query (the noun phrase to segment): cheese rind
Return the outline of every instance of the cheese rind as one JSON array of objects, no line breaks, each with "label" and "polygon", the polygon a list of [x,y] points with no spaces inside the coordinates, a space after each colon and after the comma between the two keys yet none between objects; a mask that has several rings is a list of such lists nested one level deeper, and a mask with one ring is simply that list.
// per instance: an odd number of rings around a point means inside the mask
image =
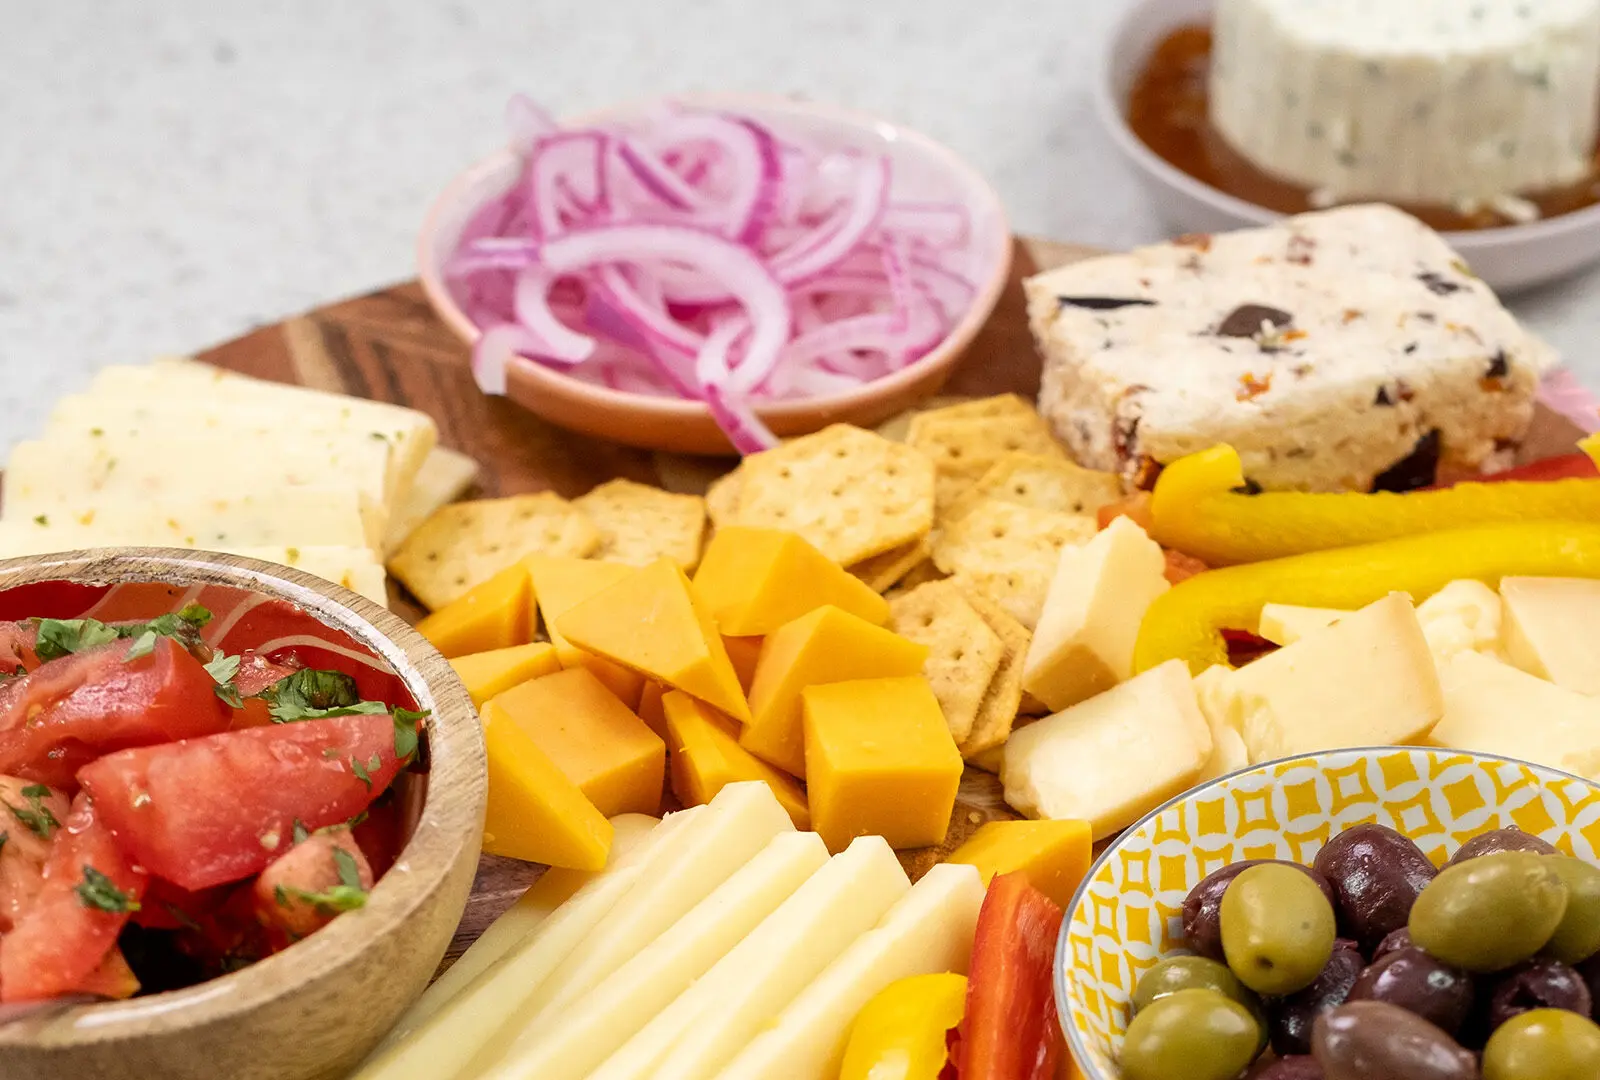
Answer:
[{"label": "cheese rind", "polygon": [[1570,690],[1587,695],[1600,695],[1600,583],[1579,579],[1508,577],[1500,582],[1500,595],[1504,602],[1503,642],[1512,662],[1521,669]]},{"label": "cheese rind", "polygon": [[1444,692],[1444,715],[1427,736],[1431,745],[1503,755],[1600,781],[1600,700],[1571,691],[1475,652],[1462,652],[1445,663],[1440,671]]}]

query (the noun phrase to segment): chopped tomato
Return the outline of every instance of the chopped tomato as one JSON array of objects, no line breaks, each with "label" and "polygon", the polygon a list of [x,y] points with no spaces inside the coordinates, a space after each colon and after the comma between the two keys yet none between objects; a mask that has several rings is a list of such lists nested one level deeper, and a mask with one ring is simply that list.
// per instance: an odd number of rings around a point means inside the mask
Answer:
[{"label": "chopped tomato", "polygon": [[44,867],[52,847],[52,839],[68,815],[70,801],[52,788],[41,792],[40,785],[23,778],[0,776],[0,833],[6,837],[0,845],[0,933],[9,932],[30,907],[42,884]]},{"label": "chopped tomato", "polygon": [[78,768],[107,752],[224,731],[231,719],[231,710],[214,694],[215,681],[202,664],[171,638],[158,637],[149,654],[130,660],[124,658],[134,642],[122,640],[55,659],[27,675],[0,686],[0,772],[71,789]]},{"label": "chopped tomato", "polygon": [[140,910],[131,918],[135,924],[149,929],[168,930],[197,927],[204,917],[217,909],[228,897],[222,887],[196,891],[191,891],[159,877],[152,877]]},{"label": "chopped tomato", "polygon": [[55,997],[78,988],[102,964],[144,893],[148,879],[144,872],[133,867],[100,821],[87,795],[79,795],[55,836],[39,890],[29,910],[0,944],[0,1002],[36,1001]]},{"label": "chopped tomato", "polygon": [[99,965],[74,987],[73,992],[92,995],[113,1000],[122,1000],[132,997],[140,988],[140,983],[120,948],[114,945]]},{"label": "chopped tomato", "polygon": [[1165,576],[1169,584],[1176,585],[1211,568],[1205,563],[1194,557],[1173,549],[1163,549],[1165,560]]},{"label": "chopped tomato", "polygon": [[1151,531],[1153,520],[1150,509],[1151,495],[1146,491],[1137,491],[1098,509],[1096,514],[1098,527],[1105,530],[1116,517],[1127,516],[1147,532]]},{"label": "chopped tomato", "polygon": [[243,700],[243,707],[234,711],[232,729],[263,726],[273,723],[267,702],[255,696],[268,687],[299,670],[298,665],[275,662],[254,652],[241,655],[241,663],[233,681]]},{"label": "chopped tomato", "polygon": [[24,622],[0,622],[0,676],[10,676],[22,671],[30,671],[40,665],[34,650],[37,633],[35,623]]},{"label": "chopped tomato", "polygon": [[316,931],[344,911],[362,906],[374,882],[374,874],[348,827],[339,827],[314,833],[270,864],[257,879],[254,887],[258,917],[269,931],[279,931],[291,940],[298,940]]},{"label": "chopped tomato", "polygon": [[1031,885],[1021,872],[994,877],[981,908],[973,946],[965,1014],[956,1039],[952,1058],[959,1080],[1053,1080],[1064,1048],[1053,995],[1053,962],[1063,914],[1061,908]]},{"label": "chopped tomato", "polygon": [[185,888],[198,890],[255,875],[291,844],[296,821],[309,831],[350,820],[387,788],[402,767],[395,751],[395,726],[388,713],[332,717],[247,729],[111,754],[81,769],[78,779],[119,841],[144,868]]}]

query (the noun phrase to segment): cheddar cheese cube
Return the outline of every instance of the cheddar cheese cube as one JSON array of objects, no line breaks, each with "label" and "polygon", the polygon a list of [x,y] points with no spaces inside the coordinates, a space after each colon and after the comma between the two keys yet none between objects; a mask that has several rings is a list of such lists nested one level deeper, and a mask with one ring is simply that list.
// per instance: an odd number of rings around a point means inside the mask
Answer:
[{"label": "cheddar cheese cube", "polygon": [[637,713],[640,719],[654,732],[665,740],[667,736],[667,731],[662,699],[669,689],[659,682],[646,680],[642,688]]},{"label": "cheddar cheese cube", "polygon": [[562,670],[553,645],[537,642],[456,657],[449,662],[467,689],[476,707],[481,709],[488,700],[521,683]]},{"label": "cheddar cheese cube", "polygon": [[882,835],[895,849],[939,844],[945,837],[963,770],[963,761],[925,677],[912,677],[861,680],[810,686],[803,691],[805,758],[813,826],[832,850],[842,850],[855,836]]},{"label": "cheddar cheese cube", "polygon": [[763,637],[734,637],[724,636],[724,644],[742,688],[748,694],[753,681],[754,673],[763,641]]},{"label": "cheddar cheese cube", "polygon": [[484,831],[485,853],[585,871],[598,871],[605,866],[613,831],[610,822],[541,749],[529,734],[491,699],[481,714],[488,759],[488,800]]},{"label": "cheddar cheese cube", "polygon": [[1013,872],[1022,872],[1031,884],[1061,907],[1067,909],[1092,860],[1092,830],[1088,822],[1080,820],[994,821],[984,825],[944,861],[972,865],[979,869],[985,888],[995,876]]},{"label": "cheddar cheese cube", "polygon": [[665,769],[665,744],[587,669],[565,670],[521,684],[490,700],[498,715],[516,724],[605,817],[626,813],[659,813]]},{"label": "cheddar cheese cube", "polygon": [[559,556],[533,555],[523,560],[531,575],[537,608],[563,668],[588,668],[631,709],[638,705],[644,680],[638,672],[576,647],[555,629],[555,621],[568,610],[633,573],[635,568],[621,564]]},{"label": "cheddar cheese cube", "polygon": [[806,763],[801,711],[801,693],[809,685],[920,674],[928,649],[832,605],[817,609],[775,630],[765,638],[750,691],[750,722],[740,736],[740,744],[760,758],[799,777],[805,777]]},{"label": "cheddar cheese cube", "polygon": [[516,565],[500,572],[417,623],[417,630],[448,658],[511,647],[531,641],[533,634],[533,595],[530,575],[524,566]]},{"label": "cheddar cheese cube", "polygon": [[761,781],[768,785],[800,831],[811,828],[806,793],[793,778],[752,755],[737,743],[738,725],[702,702],[679,691],[671,691],[661,700],[671,750],[670,771],[673,792],[685,807],[707,803],[727,784],[743,781]]},{"label": "cheddar cheese cube", "polygon": [[734,526],[718,530],[705,551],[694,581],[695,591],[723,634],[731,636],[757,636],[766,634],[822,605],[832,605],[874,624],[885,624],[890,616],[886,600],[797,534],[780,530]]}]

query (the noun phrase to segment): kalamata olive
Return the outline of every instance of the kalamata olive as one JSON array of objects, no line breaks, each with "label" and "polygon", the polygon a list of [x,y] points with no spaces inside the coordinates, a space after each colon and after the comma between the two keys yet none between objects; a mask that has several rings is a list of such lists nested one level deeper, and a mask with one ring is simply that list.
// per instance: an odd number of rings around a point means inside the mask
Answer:
[{"label": "kalamata olive", "polygon": [[1484,1080],[1591,1080],[1600,1075],[1600,1027],[1591,1020],[1563,1010],[1535,1010],[1514,1018],[1495,1032],[1485,1048],[1482,1066]]},{"label": "kalamata olive", "polygon": [[1449,1035],[1405,1009],[1382,1002],[1366,1001],[1348,1003],[1318,1017],[1313,1032],[1313,1053],[1328,1080],[1478,1080],[1477,1062],[1473,1054],[1459,1046]]},{"label": "kalamata olive", "polygon": [[1466,842],[1444,865],[1445,869],[1471,859],[1504,851],[1527,851],[1547,855],[1556,854],[1558,849],[1548,842],[1535,835],[1514,827],[1509,827],[1484,833]]},{"label": "kalamata olive", "polygon": [[1309,986],[1325,968],[1332,953],[1336,934],[1336,921],[1333,907],[1313,880],[1293,866],[1268,864],[1249,868],[1235,878],[1224,893],[1220,910],[1220,926],[1227,964],[1243,984],[1258,993],[1289,994]]},{"label": "kalamata olive", "polygon": [[1600,956],[1596,956],[1578,966],[1577,970],[1585,979],[1589,987],[1593,1004],[1591,1016],[1600,1021]]},{"label": "kalamata olive", "polygon": [[1353,941],[1341,940],[1336,943],[1328,963],[1310,986],[1287,996],[1271,999],[1265,1003],[1270,1039],[1274,1052],[1282,1056],[1309,1055],[1313,1023],[1317,1016],[1344,1003],[1351,988],[1366,963]]},{"label": "kalamata olive", "polygon": [[1562,920],[1567,900],[1567,886],[1551,866],[1550,857],[1519,851],[1509,851],[1476,857],[1444,871],[1422,891],[1410,913],[1409,927],[1414,944],[1447,964],[1473,972],[1501,971],[1530,958],[1545,946]]},{"label": "kalamata olive", "polygon": [[1407,1009],[1455,1037],[1471,1013],[1476,998],[1473,978],[1465,972],[1448,966],[1419,949],[1411,947],[1394,951],[1373,962],[1358,978],[1348,994],[1351,1001],[1365,1000],[1380,1001]]},{"label": "kalamata olive", "polygon": [[1248,1009],[1215,990],[1182,990],[1157,1000],[1136,1015],[1128,1026],[1119,1061],[1123,1080],[1233,1080],[1256,1057],[1260,1043],[1259,1025]]},{"label": "kalamata olive", "polygon": [[1386,935],[1406,925],[1410,910],[1420,892],[1436,876],[1437,870],[1415,843],[1396,831],[1374,823],[1351,827],[1332,837],[1317,855],[1313,865],[1334,887],[1341,931],[1360,942],[1364,950],[1373,949]]},{"label": "kalamata olive", "polygon": [[1131,1001],[1133,1011],[1137,1013],[1154,1001],[1183,989],[1214,989],[1253,1010],[1258,1004],[1256,996],[1243,985],[1225,964],[1199,956],[1173,956],[1160,961],[1140,978]]},{"label": "kalamata olive", "polygon": [[1237,876],[1253,866],[1271,863],[1296,867],[1315,880],[1331,904],[1336,903],[1334,890],[1324,877],[1310,868],[1291,862],[1276,860],[1245,860],[1225,866],[1207,876],[1190,891],[1182,907],[1182,921],[1184,937],[1188,947],[1201,956],[1220,961],[1225,959],[1219,923],[1219,915],[1222,898],[1228,886]]},{"label": "kalamata olive", "polygon": [[1373,951],[1371,959],[1375,963],[1390,953],[1403,949],[1414,947],[1408,927],[1403,927],[1385,936]]},{"label": "kalamata olive", "polygon": [[1567,964],[1576,964],[1600,953],[1600,868],[1580,859],[1560,854],[1550,857],[1549,864],[1562,878],[1568,888],[1568,903],[1561,922],[1545,948],[1545,953]]},{"label": "kalamata olive", "polygon": [[1307,1054],[1259,1061],[1246,1075],[1244,1080],[1325,1080],[1325,1075],[1321,1067],[1314,1058]]},{"label": "kalamata olive", "polygon": [[1503,976],[1492,992],[1488,1021],[1493,1031],[1516,1016],[1541,1008],[1562,1009],[1591,1017],[1593,1001],[1587,982],[1576,970],[1558,961],[1540,958],[1528,962]]}]

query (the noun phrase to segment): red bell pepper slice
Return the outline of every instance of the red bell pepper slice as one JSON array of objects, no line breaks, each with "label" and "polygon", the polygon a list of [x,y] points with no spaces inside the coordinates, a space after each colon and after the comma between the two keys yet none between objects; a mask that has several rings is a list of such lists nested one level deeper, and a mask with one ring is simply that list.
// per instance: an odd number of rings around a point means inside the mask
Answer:
[{"label": "red bell pepper slice", "polygon": [[994,877],[980,911],[970,966],[966,1007],[952,1054],[958,1080],[1054,1080],[1064,1048],[1053,995],[1054,956],[1063,916],[1062,909],[1030,884],[1021,872]]}]

